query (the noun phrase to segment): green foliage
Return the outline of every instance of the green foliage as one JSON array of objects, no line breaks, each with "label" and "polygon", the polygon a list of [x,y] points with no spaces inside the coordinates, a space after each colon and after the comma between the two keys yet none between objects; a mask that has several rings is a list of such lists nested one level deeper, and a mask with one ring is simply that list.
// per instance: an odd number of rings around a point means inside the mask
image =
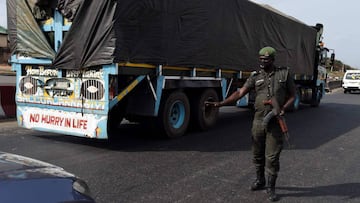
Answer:
[{"label": "green foliage", "polygon": [[330,60],[328,58],[326,65],[327,63],[327,68],[330,72],[331,70],[337,72],[335,71],[340,71],[342,72],[343,70],[347,70],[356,69],[348,65],[343,63],[342,61],[338,60],[335,59],[333,66],[333,68],[330,64]]}]

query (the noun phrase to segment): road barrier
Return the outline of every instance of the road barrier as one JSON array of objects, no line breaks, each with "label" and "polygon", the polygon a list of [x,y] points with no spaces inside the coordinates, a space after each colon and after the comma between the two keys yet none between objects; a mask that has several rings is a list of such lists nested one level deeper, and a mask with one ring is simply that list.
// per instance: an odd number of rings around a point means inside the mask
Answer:
[{"label": "road barrier", "polygon": [[9,118],[14,117],[16,116],[16,112],[15,93],[15,86],[9,85],[1,85],[0,88],[0,118]]},{"label": "road barrier", "polygon": [[342,81],[340,80],[335,80],[333,81],[328,81],[327,84],[327,91],[331,92],[331,90],[342,87]]}]

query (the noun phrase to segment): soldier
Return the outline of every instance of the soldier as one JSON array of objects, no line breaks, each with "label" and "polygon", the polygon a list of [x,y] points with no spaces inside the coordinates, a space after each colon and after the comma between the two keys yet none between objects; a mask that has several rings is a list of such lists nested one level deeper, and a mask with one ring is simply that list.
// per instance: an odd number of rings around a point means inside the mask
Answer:
[{"label": "soldier", "polygon": [[250,188],[253,191],[264,189],[266,184],[265,175],[265,166],[268,177],[267,187],[268,199],[271,201],[277,201],[278,197],[275,192],[275,185],[280,166],[279,159],[283,146],[283,136],[278,122],[275,117],[270,120],[267,126],[263,125],[264,116],[273,110],[271,105],[267,105],[264,101],[269,101],[274,96],[281,109],[280,110],[280,115],[284,115],[286,109],[290,108],[295,99],[295,93],[296,89],[294,81],[291,77],[287,67],[276,67],[274,63],[276,51],[273,47],[264,47],[259,51],[260,67],[261,69],[249,77],[243,86],[223,101],[219,102],[207,102],[206,105],[209,106],[220,107],[234,102],[241,98],[252,89],[255,89],[256,95],[254,107],[255,107],[255,112],[252,129],[252,143],[253,161],[256,171],[256,179],[252,184]]}]

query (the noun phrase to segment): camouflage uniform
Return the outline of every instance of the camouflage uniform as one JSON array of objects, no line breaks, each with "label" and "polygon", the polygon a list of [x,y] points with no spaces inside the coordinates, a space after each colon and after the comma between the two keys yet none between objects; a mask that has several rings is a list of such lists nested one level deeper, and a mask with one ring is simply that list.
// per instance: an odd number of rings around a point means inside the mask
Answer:
[{"label": "camouflage uniform", "polygon": [[283,135],[279,125],[275,117],[271,119],[266,129],[262,124],[264,116],[272,110],[271,105],[264,105],[263,101],[270,100],[274,94],[281,108],[283,106],[287,98],[288,93],[295,90],[295,84],[292,78],[290,78],[288,67],[278,67],[270,73],[266,73],[265,71],[261,70],[256,73],[249,78],[244,85],[246,87],[250,89],[255,89],[256,93],[255,104],[255,112],[252,129],[252,143],[253,159],[257,172],[264,173],[264,168],[266,165],[266,172],[272,176],[276,176],[280,168],[279,157],[280,157],[280,153],[283,147]]}]

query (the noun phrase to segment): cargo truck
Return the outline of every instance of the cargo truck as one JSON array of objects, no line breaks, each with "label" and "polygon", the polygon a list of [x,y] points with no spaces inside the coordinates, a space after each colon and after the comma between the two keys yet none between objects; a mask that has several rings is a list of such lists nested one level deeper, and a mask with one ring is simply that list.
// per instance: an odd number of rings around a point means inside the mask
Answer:
[{"label": "cargo truck", "polygon": [[[131,121],[150,124],[162,134],[168,137],[176,137],[184,135],[189,129],[206,130],[215,125],[219,113],[218,109],[204,106],[205,101],[215,101],[222,100],[242,85],[251,74],[258,69],[258,50],[264,46],[273,46],[277,51],[276,64],[289,67],[296,81],[298,92],[294,108],[301,102],[317,107],[325,92],[326,70],[323,66],[326,59],[326,48],[321,46],[323,25],[310,26],[268,7],[244,0],[219,1],[215,0],[181,0],[177,1],[157,0],[84,0],[66,1],[26,0],[22,1],[7,0],[7,8],[12,70],[16,71],[16,89],[17,119],[19,126],[36,130],[99,139],[107,139],[118,134],[118,128],[124,119]],[[252,95],[248,95],[245,99],[237,102],[236,106],[247,106],[251,104]]]}]

